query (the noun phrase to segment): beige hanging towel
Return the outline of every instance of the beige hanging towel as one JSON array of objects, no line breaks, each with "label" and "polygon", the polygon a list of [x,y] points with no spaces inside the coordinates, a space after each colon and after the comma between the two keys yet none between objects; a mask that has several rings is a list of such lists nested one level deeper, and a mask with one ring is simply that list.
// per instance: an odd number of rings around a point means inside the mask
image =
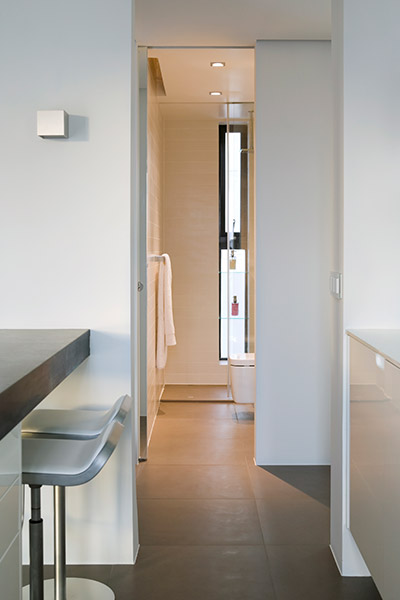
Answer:
[{"label": "beige hanging towel", "polygon": [[163,259],[160,263],[158,283],[157,335],[157,368],[161,369],[165,368],[167,359],[167,346],[176,345],[175,329],[174,325],[172,303],[172,271],[170,258],[168,254],[162,254]]}]

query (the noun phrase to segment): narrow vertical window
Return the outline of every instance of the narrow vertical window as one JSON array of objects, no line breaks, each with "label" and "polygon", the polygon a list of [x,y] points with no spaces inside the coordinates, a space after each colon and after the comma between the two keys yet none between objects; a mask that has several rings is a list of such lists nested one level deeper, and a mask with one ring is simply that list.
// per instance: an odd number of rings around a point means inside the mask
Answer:
[{"label": "narrow vertical window", "polygon": [[[240,353],[247,352],[248,327],[247,288],[247,232],[248,210],[247,175],[247,155],[241,151],[247,146],[247,125],[231,125],[228,134],[226,125],[221,125],[219,131],[219,233],[219,263],[220,267],[219,304],[219,316],[220,320],[219,337],[219,352],[220,360],[226,360],[228,356],[228,330],[229,332],[229,353]],[[229,298],[228,295],[228,277],[229,279]]]}]

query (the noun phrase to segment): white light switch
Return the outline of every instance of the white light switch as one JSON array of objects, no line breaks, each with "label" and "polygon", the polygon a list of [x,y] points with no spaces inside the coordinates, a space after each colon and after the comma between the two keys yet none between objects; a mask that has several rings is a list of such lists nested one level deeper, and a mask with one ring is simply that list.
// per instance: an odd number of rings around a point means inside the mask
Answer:
[{"label": "white light switch", "polygon": [[342,274],[337,272],[331,272],[330,275],[330,292],[334,297],[338,299],[342,299]]},{"label": "white light switch", "polygon": [[41,110],[37,112],[37,135],[43,138],[68,138],[68,114],[63,110]]}]

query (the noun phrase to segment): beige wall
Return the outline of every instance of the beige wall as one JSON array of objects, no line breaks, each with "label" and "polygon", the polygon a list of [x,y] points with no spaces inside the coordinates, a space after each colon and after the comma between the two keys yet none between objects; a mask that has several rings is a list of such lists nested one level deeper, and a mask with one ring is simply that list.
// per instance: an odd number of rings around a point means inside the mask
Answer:
[{"label": "beige wall", "polygon": [[156,87],[154,77],[150,68],[148,78],[148,152],[147,159],[148,171],[147,238],[148,265],[147,270],[147,419],[148,435],[150,434],[158,409],[159,402],[164,383],[164,370],[156,369],[156,318],[158,273],[160,263],[151,259],[152,255],[160,255],[163,251],[162,243],[163,237],[162,199],[163,195],[163,121],[156,93]]},{"label": "beige wall", "polygon": [[165,376],[167,384],[226,384],[226,366],[219,365],[219,345],[218,214],[218,121],[165,120],[164,125],[164,248],[171,258],[173,273],[173,299],[177,346],[168,348],[168,359]]}]

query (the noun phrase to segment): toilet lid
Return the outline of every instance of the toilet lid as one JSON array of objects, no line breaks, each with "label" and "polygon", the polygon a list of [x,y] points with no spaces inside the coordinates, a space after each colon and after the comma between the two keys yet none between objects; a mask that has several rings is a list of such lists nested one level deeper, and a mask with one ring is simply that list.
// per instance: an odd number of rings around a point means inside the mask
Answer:
[{"label": "toilet lid", "polygon": [[229,361],[231,365],[238,366],[255,366],[255,353],[237,353],[239,354],[234,354],[230,355],[230,357]]}]

